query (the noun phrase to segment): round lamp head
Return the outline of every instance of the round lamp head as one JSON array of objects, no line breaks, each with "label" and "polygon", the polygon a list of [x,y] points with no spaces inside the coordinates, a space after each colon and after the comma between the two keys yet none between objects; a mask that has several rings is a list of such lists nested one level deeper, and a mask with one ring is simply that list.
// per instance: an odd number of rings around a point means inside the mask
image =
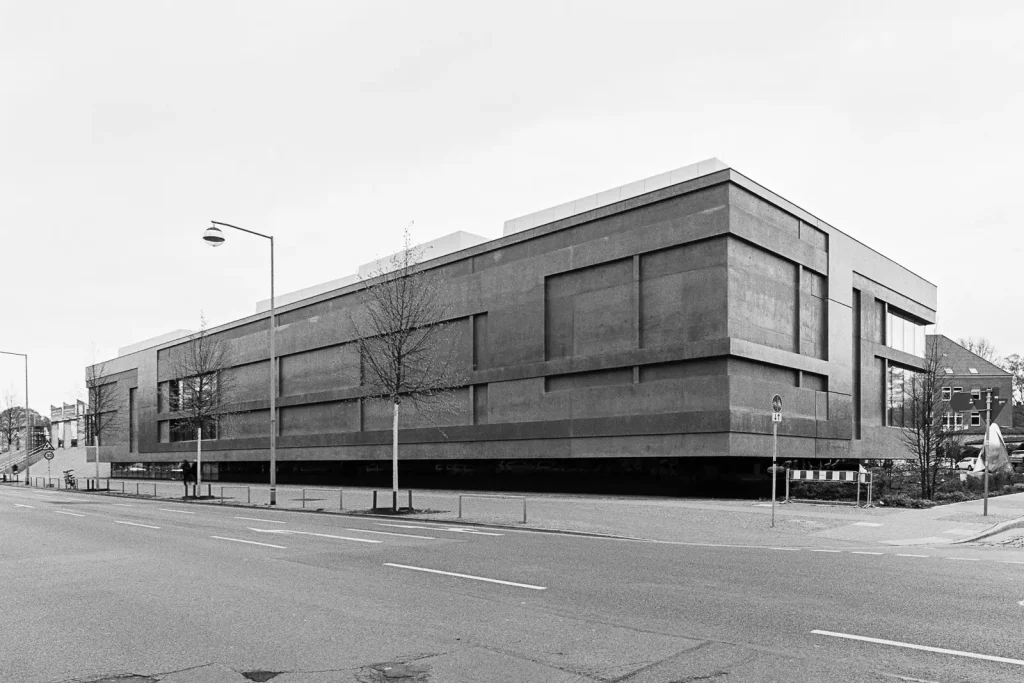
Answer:
[{"label": "round lamp head", "polygon": [[223,233],[217,226],[211,226],[204,231],[203,239],[210,245],[214,247],[222,245],[225,240]]}]

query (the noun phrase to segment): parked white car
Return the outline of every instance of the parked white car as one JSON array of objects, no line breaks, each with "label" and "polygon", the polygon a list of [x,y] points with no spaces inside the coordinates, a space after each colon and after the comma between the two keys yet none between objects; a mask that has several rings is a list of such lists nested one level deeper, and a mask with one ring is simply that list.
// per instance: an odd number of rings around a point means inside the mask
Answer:
[{"label": "parked white car", "polygon": [[956,469],[960,470],[973,471],[980,467],[977,457],[966,457],[957,462]]}]

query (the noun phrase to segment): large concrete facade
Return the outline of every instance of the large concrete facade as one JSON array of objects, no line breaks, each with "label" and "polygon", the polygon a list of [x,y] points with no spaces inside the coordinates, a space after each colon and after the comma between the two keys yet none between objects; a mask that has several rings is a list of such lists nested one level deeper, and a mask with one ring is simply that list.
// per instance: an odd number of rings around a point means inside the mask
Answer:
[{"label": "large concrete facade", "polygon": [[[808,459],[902,457],[893,428],[886,425],[886,378],[890,367],[923,368],[921,357],[885,344],[887,313],[920,325],[935,321],[936,289],[932,284],[732,169],[714,160],[511,221],[503,237],[424,263],[441,275],[460,332],[459,354],[469,381],[455,393],[458,408],[437,423],[410,412],[404,419],[401,437],[403,460],[733,457],[770,457],[772,446],[771,398],[777,392],[785,401],[778,448],[782,457]],[[370,461],[390,459],[390,409],[365,399],[350,314],[361,306],[363,284],[358,282],[280,307],[277,334],[279,411],[278,461]],[[269,438],[268,319],[258,315],[212,329],[228,346],[242,414],[224,426],[217,440],[203,443],[204,461],[267,461]],[[130,418],[117,438],[107,437],[116,461],[171,462],[194,450],[194,442],[169,443],[171,414],[157,397],[160,384],[171,379],[168,359],[178,341],[165,342],[106,362],[105,371],[122,386]]]}]

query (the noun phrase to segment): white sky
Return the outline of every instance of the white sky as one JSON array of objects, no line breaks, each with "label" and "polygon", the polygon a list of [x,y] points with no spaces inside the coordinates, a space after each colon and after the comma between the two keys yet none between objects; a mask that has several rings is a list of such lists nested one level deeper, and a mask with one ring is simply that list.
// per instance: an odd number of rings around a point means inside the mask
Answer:
[{"label": "white sky", "polygon": [[[458,230],[499,237],[504,220],[714,156],[938,285],[940,330],[950,336],[987,336],[1002,354],[1024,351],[1018,316],[1024,297],[1013,283],[1020,247],[1020,154],[1024,146],[1024,4],[1018,2],[556,2],[188,2],[44,2],[0,0],[0,289],[5,303],[0,325],[0,349],[31,354],[31,406],[48,415],[50,405],[80,396],[86,364],[116,355],[117,348],[179,328],[197,328],[201,310],[213,325],[249,315],[269,293],[267,243],[236,232],[216,251],[199,239],[211,218],[276,235],[278,294],[348,275],[360,264],[400,248],[402,227],[415,219],[414,240],[424,241]],[[0,356],[0,388],[22,392],[22,359]]]}]

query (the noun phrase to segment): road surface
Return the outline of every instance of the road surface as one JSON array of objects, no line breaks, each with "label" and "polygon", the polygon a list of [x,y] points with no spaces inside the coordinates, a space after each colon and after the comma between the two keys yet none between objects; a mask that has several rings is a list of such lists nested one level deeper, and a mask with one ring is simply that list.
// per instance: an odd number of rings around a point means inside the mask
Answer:
[{"label": "road surface", "polygon": [[397,518],[348,517],[115,498],[84,493],[0,487],[0,681],[23,683],[65,681],[219,681],[272,680],[276,683],[359,681],[586,682],[675,683],[681,681],[1024,681],[1024,564],[1001,560],[997,552],[978,560],[954,548],[797,549],[755,545],[657,543],[443,524]]}]

